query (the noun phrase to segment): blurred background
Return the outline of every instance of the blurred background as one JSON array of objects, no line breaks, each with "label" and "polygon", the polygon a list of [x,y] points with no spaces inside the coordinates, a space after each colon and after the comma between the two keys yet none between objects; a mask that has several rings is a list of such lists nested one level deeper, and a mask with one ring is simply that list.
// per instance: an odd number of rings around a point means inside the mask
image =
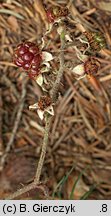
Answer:
[{"label": "blurred background", "polygon": [[[47,23],[47,19],[44,8],[48,9],[57,5],[65,7],[69,7],[69,13],[70,21],[66,22],[67,28],[73,39],[79,37],[81,33],[75,24],[75,18],[79,20],[84,26],[87,29],[94,32],[99,31],[103,34],[106,40],[106,47],[102,52],[98,52],[96,55],[101,64],[100,68],[96,76],[100,82],[103,90],[102,94],[95,90],[86,78],[77,81],[69,69],[65,68],[64,75],[61,83],[59,99],[55,107],[55,114],[52,124],[47,152],[41,178],[41,187],[33,193],[27,194],[21,199],[46,199],[46,190],[49,197],[53,194],[55,199],[69,199],[74,187],[71,199],[81,199],[84,194],[88,194],[87,199],[111,199],[111,107],[111,14],[111,2],[98,0],[76,0],[72,1],[64,0],[45,0],[41,1],[35,0],[4,0],[0,2],[0,170],[0,199],[2,199],[19,189],[33,181],[40,153],[44,130],[44,121],[42,122],[35,111],[30,111],[28,106],[37,102],[39,98],[43,93],[40,87],[36,84],[34,80],[30,80],[21,70],[14,65],[12,59],[13,51],[18,44],[25,40],[33,42],[41,43],[41,39],[46,30]],[[56,27],[46,38],[47,45],[47,50],[58,56],[60,42]],[[69,66],[72,64],[76,65],[78,60],[75,51],[69,47],[65,53],[65,61]],[[57,61],[52,63],[52,66],[58,69],[59,65]]]}]

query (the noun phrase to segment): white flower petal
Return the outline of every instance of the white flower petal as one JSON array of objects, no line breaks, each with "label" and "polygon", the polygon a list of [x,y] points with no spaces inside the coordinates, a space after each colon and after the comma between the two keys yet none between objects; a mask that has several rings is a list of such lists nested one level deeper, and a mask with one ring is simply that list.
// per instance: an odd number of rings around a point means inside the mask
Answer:
[{"label": "white flower petal", "polygon": [[38,108],[37,112],[40,119],[43,120],[44,116],[44,111],[43,111],[39,109]]},{"label": "white flower petal", "polygon": [[42,58],[44,62],[47,62],[53,60],[53,57],[51,53],[44,51],[42,53]]},{"label": "white flower petal", "polygon": [[43,78],[42,74],[39,74],[37,77],[36,81],[39,86],[42,86],[43,82]]},{"label": "white flower petal", "polygon": [[53,116],[54,114],[54,110],[52,105],[51,105],[44,110],[49,113],[49,114]]},{"label": "white flower petal", "polygon": [[38,109],[38,103],[36,103],[34,104],[29,106],[29,109]]},{"label": "white flower petal", "polygon": [[85,73],[84,64],[81,64],[77,65],[77,66],[73,68],[72,72],[81,76],[83,76]]}]

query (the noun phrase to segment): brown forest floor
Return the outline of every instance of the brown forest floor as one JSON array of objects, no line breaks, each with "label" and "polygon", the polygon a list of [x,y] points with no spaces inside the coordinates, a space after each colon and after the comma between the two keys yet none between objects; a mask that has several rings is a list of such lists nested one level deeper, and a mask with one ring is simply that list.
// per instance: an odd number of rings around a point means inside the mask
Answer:
[{"label": "brown forest floor", "polygon": [[[75,167],[69,177],[62,193],[63,199],[68,199],[73,184],[81,171],[89,164],[89,167],[79,181],[74,194],[74,199],[79,199],[92,185],[97,184],[95,191],[90,195],[89,199],[111,199],[111,109],[111,30],[111,4],[109,9],[99,7],[99,0],[95,8],[95,1],[75,0],[70,11],[72,20],[77,15],[86,28],[103,32],[107,42],[107,48],[100,54],[99,52],[97,56],[101,63],[100,69],[97,75],[98,80],[100,81],[103,88],[104,95],[102,97],[91,85],[85,78],[79,81],[74,78],[70,71],[65,70],[64,75],[60,89],[61,94],[56,106],[50,136],[45,163],[42,172],[42,182],[48,187],[50,195],[63,176],[75,165]],[[13,49],[23,40],[40,41],[45,29],[46,22],[43,16],[41,7],[36,8],[32,0],[5,0],[0,2],[0,155],[2,159],[6,147],[12,142],[13,144],[5,159],[5,165],[0,174],[0,199],[2,199],[7,195],[33,180],[40,153],[44,130],[44,125],[35,112],[28,109],[29,105],[36,103],[42,92],[33,80],[29,80],[26,84],[22,77],[20,70],[13,65],[12,60]],[[55,52],[59,49],[59,40],[54,32],[47,37],[51,42],[48,47]],[[49,7],[57,3],[61,5],[63,4],[67,5],[68,0],[55,1],[49,0],[44,0],[45,5]],[[15,127],[16,121],[18,116],[22,114],[18,127],[17,133],[12,138],[12,133]],[[71,54],[70,50],[65,55],[66,62],[77,57]],[[70,30],[72,35],[79,35],[77,28],[71,26]],[[23,105],[23,110],[21,113],[20,109]],[[7,12],[1,9],[8,9]]]}]

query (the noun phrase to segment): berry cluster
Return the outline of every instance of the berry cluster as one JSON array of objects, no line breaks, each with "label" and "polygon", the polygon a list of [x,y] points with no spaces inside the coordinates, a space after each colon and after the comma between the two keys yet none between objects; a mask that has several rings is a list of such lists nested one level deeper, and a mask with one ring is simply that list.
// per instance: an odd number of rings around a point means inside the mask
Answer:
[{"label": "berry cluster", "polygon": [[30,78],[34,78],[38,76],[40,73],[40,68],[42,60],[42,56],[39,48],[36,44],[28,41],[27,41],[25,42],[24,42],[18,45],[14,52],[13,56],[13,60],[15,64],[19,67],[21,67],[26,71],[27,71]]}]

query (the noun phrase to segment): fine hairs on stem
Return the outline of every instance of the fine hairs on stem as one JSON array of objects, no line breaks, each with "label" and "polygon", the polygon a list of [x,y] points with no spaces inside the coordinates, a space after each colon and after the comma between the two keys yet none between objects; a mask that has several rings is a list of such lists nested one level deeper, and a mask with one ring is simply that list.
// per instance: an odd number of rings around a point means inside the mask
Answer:
[{"label": "fine hairs on stem", "polygon": [[[34,183],[37,184],[39,183],[41,173],[45,157],[46,153],[47,146],[48,142],[49,135],[51,122],[52,116],[51,116],[48,114],[46,114],[45,119],[45,129],[43,141],[41,154],[40,157],[38,164],[38,165],[35,177]],[[65,38],[64,34],[65,36],[64,30],[65,32],[64,28],[63,30],[60,37],[61,41],[60,56],[60,68],[58,72],[57,77],[52,89],[51,96],[53,102],[56,102],[57,98],[57,94],[59,89],[60,82],[63,75],[64,69],[64,53],[63,49],[64,50],[65,42]]]}]

